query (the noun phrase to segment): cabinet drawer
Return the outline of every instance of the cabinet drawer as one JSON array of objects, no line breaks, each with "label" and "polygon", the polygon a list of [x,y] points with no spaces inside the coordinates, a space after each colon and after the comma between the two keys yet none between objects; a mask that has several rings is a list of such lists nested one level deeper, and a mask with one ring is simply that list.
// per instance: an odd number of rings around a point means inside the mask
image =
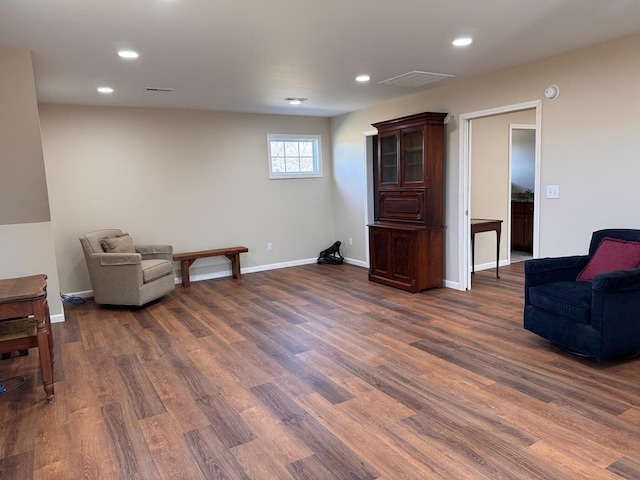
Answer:
[{"label": "cabinet drawer", "polygon": [[379,214],[381,220],[389,220],[407,222],[424,222],[425,202],[425,190],[417,191],[383,191],[379,192]]}]

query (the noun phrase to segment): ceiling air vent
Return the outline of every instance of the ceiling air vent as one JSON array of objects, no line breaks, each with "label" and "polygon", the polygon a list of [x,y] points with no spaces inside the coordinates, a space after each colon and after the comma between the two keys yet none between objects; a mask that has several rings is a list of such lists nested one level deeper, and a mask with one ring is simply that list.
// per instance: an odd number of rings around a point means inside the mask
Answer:
[{"label": "ceiling air vent", "polygon": [[146,87],[146,91],[151,92],[169,92],[173,91],[173,88],[167,87]]},{"label": "ceiling air vent", "polygon": [[447,78],[455,77],[453,75],[419,71],[413,71],[408,73],[395,77],[379,82],[380,84],[403,87],[416,88],[425,86]]}]

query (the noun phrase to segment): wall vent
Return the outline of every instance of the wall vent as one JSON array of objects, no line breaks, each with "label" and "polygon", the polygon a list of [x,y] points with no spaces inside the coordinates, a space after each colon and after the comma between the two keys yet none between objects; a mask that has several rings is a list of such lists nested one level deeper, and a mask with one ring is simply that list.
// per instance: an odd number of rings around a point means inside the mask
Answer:
[{"label": "wall vent", "polygon": [[146,87],[146,91],[151,92],[169,92],[173,91],[173,88],[167,87]]},{"label": "wall vent", "polygon": [[454,75],[436,73],[419,71],[413,71],[408,73],[379,82],[380,84],[403,87],[414,88],[422,87],[444,79],[454,77]]}]

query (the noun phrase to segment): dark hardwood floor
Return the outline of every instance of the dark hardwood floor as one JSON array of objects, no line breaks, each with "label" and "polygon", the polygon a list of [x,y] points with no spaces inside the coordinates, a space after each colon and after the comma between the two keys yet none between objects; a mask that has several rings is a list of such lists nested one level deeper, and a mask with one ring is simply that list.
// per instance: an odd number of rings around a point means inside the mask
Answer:
[{"label": "dark hardwood floor", "polygon": [[89,302],[79,306],[65,306],[66,323],[53,325],[56,340],[55,401],[46,405],[38,371],[37,353],[0,361],[0,378],[25,375],[28,382],[18,390],[0,396],[0,479],[378,479],[640,479],[640,360],[601,364],[562,352],[522,328],[523,263],[502,269],[499,281],[492,270],[475,273],[472,292],[442,289],[413,294],[366,281],[366,270],[351,266],[312,265],[243,275],[241,280],[224,279],[194,283],[141,310],[101,308]]}]

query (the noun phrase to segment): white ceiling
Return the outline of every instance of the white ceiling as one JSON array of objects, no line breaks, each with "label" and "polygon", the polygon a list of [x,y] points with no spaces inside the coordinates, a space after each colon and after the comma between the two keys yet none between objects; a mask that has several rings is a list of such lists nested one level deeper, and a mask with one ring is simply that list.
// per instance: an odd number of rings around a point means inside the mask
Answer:
[{"label": "white ceiling", "polygon": [[[379,85],[380,81],[416,70],[456,75],[452,78],[422,88],[434,87],[633,34],[640,33],[640,0],[393,0],[111,0],[0,0],[0,46],[32,49],[38,99],[42,102],[73,104],[154,107],[333,116],[417,92],[412,88]],[[457,49],[450,42],[460,35],[471,35],[475,41],[469,48]],[[138,60],[120,60],[115,51],[126,47],[140,52]],[[282,100],[286,97],[305,97],[309,100],[294,108]],[[364,86],[353,80],[359,73],[369,73],[373,80]],[[107,96],[96,93],[96,86],[111,85],[116,91]],[[145,87],[172,87],[171,93],[147,92]]]}]

